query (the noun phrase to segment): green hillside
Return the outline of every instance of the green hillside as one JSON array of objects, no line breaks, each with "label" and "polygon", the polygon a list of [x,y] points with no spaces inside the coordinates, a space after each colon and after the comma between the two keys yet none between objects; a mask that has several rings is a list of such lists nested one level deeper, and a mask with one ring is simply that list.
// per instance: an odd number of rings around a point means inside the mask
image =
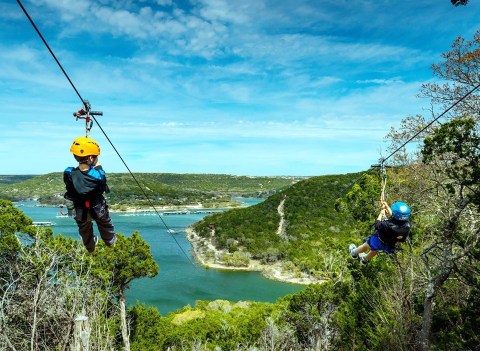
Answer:
[{"label": "green hillside", "polygon": [[[155,205],[174,205],[178,206],[201,203],[205,206],[218,206],[229,202],[231,197],[243,195],[252,196],[267,196],[287,187],[299,180],[302,177],[257,177],[211,174],[183,174],[161,173],[139,173],[134,176],[142,186],[145,192]],[[5,180],[11,180],[0,183],[0,197],[14,201],[30,199],[38,199],[41,203],[57,205],[62,202],[65,189],[62,173],[58,172],[31,177],[11,176]],[[147,202],[145,196],[129,173],[108,173],[108,182],[111,192],[107,195],[107,199],[113,208],[121,208],[127,206],[147,206]]]},{"label": "green hillside", "polygon": [[16,183],[35,177],[35,175],[0,175],[0,184],[9,184]]},{"label": "green hillside", "polygon": [[[203,238],[210,238],[214,227],[214,235],[211,240],[218,250],[225,250],[232,254],[236,252],[248,252],[253,259],[257,259],[267,263],[272,263],[278,260],[292,263],[298,269],[322,276],[327,271],[324,266],[324,258],[329,257],[336,248],[347,243],[351,238],[351,216],[345,216],[335,211],[335,200],[344,194],[356,179],[360,177],[359,173],[342,175],[333,175],[314,177],[297,183],[281,192],[271,196],[262,203],[251,207],[213,214],[194,225],[194,231]],[[284,221],[284,233],[277,233],[279,227],[280,219],[278,208],[283,199]],[[339,259],[345,255],[339,254]]]}]

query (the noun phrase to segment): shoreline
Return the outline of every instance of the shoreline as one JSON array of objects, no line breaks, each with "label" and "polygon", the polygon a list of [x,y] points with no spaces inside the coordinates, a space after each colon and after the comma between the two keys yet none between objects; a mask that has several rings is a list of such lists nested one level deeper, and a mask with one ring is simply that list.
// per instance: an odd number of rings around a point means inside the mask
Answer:
[{"label": "shoreline", "polygon": [[155,209],[152,207],[139,208],[135,207],[129,207],[125,209],[112,209],[110,204],[109,207],[109,211],[112,213],[131,213],[135,214],[140,213],[146,213],[151,212],[155,213],[156,211],[161,212],[167,211],[176,212],[196,212],[194,211],[205,212],[210,211],[214,212],[218,212],[230,209],[246,207],[241,205],[237,206],[210,207],[204,207],[201,205],[195,205],[173,206],[155,206]]},{"label": "shoreline", "polygon": [[292,273],[285,273],[283,270],[283,263],[279,262],[271,265],[266,265],[257,260],[249,260],[248,266],[242,267],[236,267],[223,264],[219,261],[220,255],[226,254],[225,252],[218,250],[210,243],[208,239],[201,238],[190,226],[186,230],[186,238],[191,243],[193,256],[200,264],[206,268],[229,271],[243,271],[260,272],[265,278],[287,283],[299,285],[307,285],[324,282],[325,280],[318,279],[307,275],[303,273],[298,274]]},{"label": "shoreline", "polygon": [[[227,251],[217,250],[209,240],[198,236],[191,227],[186,227],[185,232],[186,238],[192,246],[192,254],[195,260],[206,268],[227,271],[239,271],[258,272],[262,274],[265,278],[285,283],[300,285],[307,285],[325,282],[327,280],[316,278],[301,272],[285,271],[283,267],[284,263],[280,261],[273,264],[264,264],[258,260],[249,259],[249,264],[243,267],[227,265],[221,262],[221,256],[227,254]],[[188,212],[192,212],[196,210],[200,212],[211,211],[218,212],[232,208],[247,207],[249,205],[232,206],[208,208],[202,206],[202,204],[194,205],[172,206],[162,206],[156,207],[156,211]],[[115,213],[137,215],[148,213],[156,214],[152,207],[141,208],[132,206],[121,210],[108,208],[111,213]],[[32,206],[39,207],[58,207],[53,205],[38,203]]]},{"label": "shoreline", "polygon": [[[131,213],[135,214],[140,213],[160,211],[189,211],[191,212],[196,210],[204,212],[207,211],[221,211],[231,209],[247,207],[248,206],[242,203],[234,204],[229,204],[224,206],[208,207],[204,207],[201,203],[193,205],[181,205],[177,206],[173,205],[155,206],[155,209],[151,206],[142,207],[130,206],[120,209],[118,209],[116,204],[108,204],[109,208],[109,212],[114,213]],[[23,204],[24,201],[12,201],[12,204],[18,207],[49,207],[61,209],[66,206],[63,204],[36,203],[27,205]]]}]

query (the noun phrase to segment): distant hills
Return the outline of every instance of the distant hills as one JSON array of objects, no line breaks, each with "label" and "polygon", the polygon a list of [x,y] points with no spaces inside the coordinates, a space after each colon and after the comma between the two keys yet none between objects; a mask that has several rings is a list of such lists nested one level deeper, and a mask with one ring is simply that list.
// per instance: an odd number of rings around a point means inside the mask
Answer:
[{"label": "distant hills", "polygon": [[[359,234],[354,232],[351,217],[335,211],[335,200],[344,195],[361,175],[361,173],[313,177],[297,183],[267,198],[264,202],[253,206],[210,215],[194,225],[193,230],[201,237],[208,240],[218,250],[222,250],[228,255],[247,256],[267,264],[272,264],[281,260],[285,269],[298,270],[298,274],[306,272],[319,278],[327,278],[324,274],[334,274],[345,262],[347,245]],[[281,224],[281,217],[279,210],[283,211],[283,223]]]},{"label": "distant hills", "polygon": [[16,183],[35,177],[35,175],[0,175],[0,184],[9,184]]},{"label": "distant hills", "polygon": [[[346,193],[350,187],[363,173],[357,173],[311,177],[294,177],[282,176],[262,177],[215,174],[138,173],[134,175],[150,199],[156,206],[202,206],[208,208],[236,206],[231,200],[233,196],[263,197],[267,199],[258,205],[210,215],[194,225],[193,230],[201,237],[208,240],[219,251],[225,253],[225,261],[235,264],[229,257],[240,256],[243,265],[246,257],[268,264],[282,262],[285,269],[298,270],[299,274],[307,272],[321,278],[324,273],[335,274],[335,270],[344,260],[346,255],[343,251],[335,253],[339,248],[343,248],[352,240],[353,226],[351,217],[335,211],[335,200]],[[63,202],[64,187],[62,172],[36,176],[0,176],[0,197],[13,201],[36,199],[43,204],[57,205]],[[150,205],[140,189],[129,173],[110,173],[107,178],[111,191],[107,196],[111,209],[124,210],[132,208],[146,208]]]},{"label": "distant hills", "polygon": [[[163,173],[136,173],[135,176],[150,200],[156,205],[163,206],[184,206],[201,204],[205,207],[217,207],[229,203],[232,196],[245,196],[266,197],[288,187],[306,177],[282,176],[263,177],[216,174],[185,174]],[[63,202],[63,196],[65,189],[61,171],[44,175],[33,176],[25,175],[16,175],[0,176],[0,198],[16,201],[31,199],[35,199],[44,204],[57,205]],[[121,209],[129,207],[146,207],[149,203],[146,199],[145,195],[129,173],[108,173],[108,182],[111,192],[106,196],[112,209]]]}]

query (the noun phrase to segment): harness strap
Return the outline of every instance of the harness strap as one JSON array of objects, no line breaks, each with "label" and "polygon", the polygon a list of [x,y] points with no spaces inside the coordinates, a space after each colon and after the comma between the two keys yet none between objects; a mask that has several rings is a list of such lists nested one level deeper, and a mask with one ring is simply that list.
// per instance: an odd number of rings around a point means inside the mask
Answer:
[{"label": "harness strap", "polygon": [[82,213],[82,221],[85,221],[87,218],[88,213],[90,213],[90,214],[93,219],[97,219],[98,218],[97,215],[93,209],[93,208],[89,199],[86,199],[84,202],[84,210]]},{"label": "harness strap", "polygon": [[385,201],[385,190],[387,182],[387,174],[383,160],[384,159],[381,159],[380,166],[380,170],[382,178],[381,181],[381,200],[382,202]]},{"label": "harness strap", "polygon": [[379,233],[377,229],[374,234],[374,235],[378,237],[378,238],[383,244],[387,245],[387,243],[381,238]]},{"label": "harness strap", "polygon": [[87,219],[87,215],[90,210],[90,202],[89,200],[85,200],[84,205],[85,209],[82,213],[82,221],[85,221]]}]

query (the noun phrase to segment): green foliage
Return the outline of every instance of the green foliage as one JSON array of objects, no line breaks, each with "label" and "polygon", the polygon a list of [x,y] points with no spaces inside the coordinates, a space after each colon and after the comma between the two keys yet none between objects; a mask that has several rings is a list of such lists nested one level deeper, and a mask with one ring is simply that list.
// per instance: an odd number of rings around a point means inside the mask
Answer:
[{"label": "green foliage", "polygon": [[353,185],[346,195],[337,201],[336,206],[337,210],[347,212],[352,216],[355,221],[365,223],[371,224],[373,219],[378,215],[380,194],[379,189],[381,189],[380,178],[378,175],[365,174],[357,183]]},{"label": "green foliage", "polygon": [[35,177],[34,175],[0,175],[0,184],[11,184],[16,183]]},{"label": "green foliage", "polygon": [[10,201],[0,199],[0,255],[9,254],[13,254],[19,250],[21,246],[20,242],[15,235],[20,232],[25,233],[31,233],[33,228],[29,227],[33,222],[21,211],[14,207]]},{"label": "green foliage", "polygon": [[295,328],[297,340],[302,349],[314,349],[317,343],[321,343],[326,349],[330,349],[332,345],[339,336],[340,332],[335,324],[335,316],[338,312],[338,308],[342,301],[348,296],[349,290],[349,286],[345,283],[334,284],[330,281],[323,284],[310,285],[302,291],[285,297],[282,302],[286,304],[282,317]]},{"label": "green foliage", "polygon": [[335,340],[335,349],[342,350],[405,350],[412,346],[412,341],[414,337],[411,295],[406,294],[406,289],[401,266],[395,265],[393,259],[382,259],[378,257],[363,268],[355,264],[351,264],[349,268],[354,278],[351,284],[347,296],[341,300],[338,306],[338,311],[335,315],[335,324],[341,332],[341,337]]},{"label": "green foliage", "polygon": [[226,266],[241,267],[248,266],[250,259],[248,254],[244,252],[240,251],[236,251],[231,255],[225,255],[222,259],[223,264],[228,265]]},{"label": "green foliage", "polygon": [[21,211],[13,206],[11,202],[6,200],[0,199],[0,234],[3,235],[14,234],[21,231],[28,231],[28,226],[32,224],[32,221]]},{"label": "green foliage", "polygon": [[[118,297],[133,279],[157,274],[159,268],[153,259],[148,246],[137,233],[133,233],[129,239],[120,234],[114,248],[106,248],[103,243],[99,243],[94,254],[88,254],[80,241],[54,234],[50,228],[35,227],[31,226],[31,220],[8,201],[0,200],[0,297],[0,350],[5,348],[21,350],[31,349],[54,350],[70,349],[69,345],[73,344],[73,321],[80,314],[88,316],[91,328],[90,341],[92,350],[111,349],[119,349],[120,345],[114,340],[120,329],[120,317],[118,313]],[[21,240],[16,238],[25,235]]]},{"label": "green foliage", "polygon": [[93,253],[94,274],[106,282],[111,282],[113,286],[121,293],[127,288],[129,283],[134,279],[142,277],[153,277],[157,275],[159,267],[151,254],[149,245],[143,240],[138,232],[134,232],[130,237],[126,237],[122,234],[117,234],[117,240],[114,246],[106,248],[103,242],[97,244],[97,250]]},{"label": "green foliage", "polygon": [[[213,244],[220,249],[229,249],[231,245],[235,245],[235,250],[241,249],[250,253],[252,258],[270,262],[278,260],[291,261],[303,271],[325,271],[323,265],[324,259],[331,255],[330,247],[341,247],[351,240],[352,221],[348,216],[340,215],[334,210],[336,199],[350,187],[359,174],[313,177],[295,184],[280,193],[272,195],[262,203],[243,209],[237,209],[222,213],[217,213],[206,217],[194,225],[195,232],[203,238],[210,238],[214,225],[214,233]],[[286,227],[286,238],[277,234],[280,218],[278,211],[279,204],[285,199],[284,212]]]},{"label": "green foliage", "polygon": [[[479,344],[480,338],[478,333],[473,332],[480,327],[480,308],[478,305],[478,300],[480,293],[478,287],[473,289],[470,294],[465,295],[465,291],[463,286],[452,281],[446,284],[441,294],[441,298],[437,300],[438,302],[437,308],[438,310],[433,319],[433,332],[432,339],[436,340],[439,346],[435,347],[436,350],[464,350],[475,349]],[[453,304],[452,297],[456,299]],[[467,295],[467,298],[462,298]]]},{"label": "green foliage", "polygon": [[157,309],[136,303],[138,304],[130,309],[129,314],[132,323],[131,344],[131,349],[141,351],[155,351],[163,349],[167,338],[165,331],[167,328],[167,322],[161,316]]},{"label": "green foliage", "polygon": [[195,308],[186,307],[165,317],[161,317],[153,310],[137,304],[130,311],[134,321],[134,326],[132,334],[132,350],[141,350],[180,349],[189,345],[204,345],[206,350],[214,350],[219,348],[223,350],[234,350],[239,345],[248,345],[260,338],[266,325],[266,319],[275,313],[275,305],[266,303],[242,302],[234,303],[222,300],[212,301],[198,301]]},{"label": "green foliage", "polygon": [[479,188],[480,180],[480,136],[478,128],[478,123],[472,118],[457,118],[447,123],[443,124],[436,130],[432,136],[425,138],[424,143],[424,148],[422,149],[423,161],[428,164],[434,161],[443,161],[446,173],[452,182],[445,184],[448,188],[451,194],[455,194],[457,185],[464,187],[474,191],[468,195],[477,206],[480,206],[480,195],[474,190]]}]

